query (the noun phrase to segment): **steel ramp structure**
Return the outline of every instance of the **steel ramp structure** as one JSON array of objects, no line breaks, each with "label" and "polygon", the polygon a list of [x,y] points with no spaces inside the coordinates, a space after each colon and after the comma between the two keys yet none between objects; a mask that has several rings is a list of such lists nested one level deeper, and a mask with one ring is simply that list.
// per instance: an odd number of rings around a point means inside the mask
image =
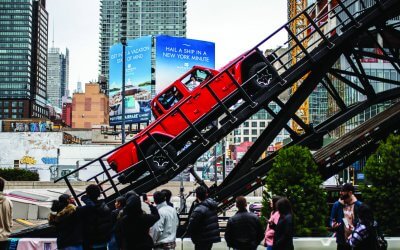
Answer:
[{"label": "steel ramp structure", "polygon": [[[363,123],[359,126],[314,153],[313,157],[318,166],[320,173],[324,179],[328,179],[351,164],[372,152],[377,148],[380,141],[385,139],[390,133],[400,133],[400,102],[397,102],[389,108]],[[255,164],[247,173],[237,177],[232,181],[220,185],[211,196],[218,201],[220,211],[223,211],[233,205],[237,196],[242,195],[247,195],[265,184],[265,176],[272,167],[276,152]],[[315,135],[310,135],[306,136],[300,141],[289,143],[286,147],[293,145],[306,145],[309,140],[314,136],[318,136],[330,125],[326,123],[315,129],[316,131]],[[369,105],[363,103],[353,107],[353,109],[364,109]]]},{"label": "steel ramp structure", "polygon": [[[334,2],[328,1],[328,6],[316,8],[320,1],[309,7],[255,46],[221,69],[219,73],[202,86],[217,103],[208,114],[195,121],[190,121],[181,108],[183,104],[191,101],[191,95],[180,104],[171,109],[167,115],[173,114],[188,125],[188,129],[164,145],[159,138],[147,134],[153,143],[167,156],[172,164],[168,169],[160,173],[153,171],[148,162],[151,156],[146,157],[140,149],[142,160],[121,173],[115,173],[104,159],[120,149],[123,145],[101,156],[58,180],[65,182],[78,204],[81,205],[80,198],[85,192],[76,192],[72,187],[68,177],[83,169],[99,165],[102,170],[86,181],[95,181],[101,189],[104,200],[110,204],[119,196],[133,190],[139,193],[146,193],[167,182],[189,167],[206,151],[258,111],[265,109],[273,118],[262,134],[220,185],[209,187],[210,195],[219,202],[221,211],[229,207],[237,195],[245,195],[263,184],[263,179],[272,165],[274,154],[262,160],[258,159],[282,129],[288,130],[292,140],[288,145],[297,145],[311,146],[320,141],[322,137],[373,105],[389,105],[400,98],[400,82],[390,77],[371,75],[362,65],[362,58],[373,58],[389,62],[392,68],[400,75],[399,45],[400,37],[392,32],[397,28],[389,21],[400,15],[400,0],[343,0]],[[317,86],[323,86],[337,107],[336,112],[316,126],[307,125],[296,115],[296,111]],[[316,153],[315,158],[320,165],[321,173],[326,177],[340,170],[345,162],[350,162],[363,152],[372,147],[357,147],[352,144],[355,140],[347,140],[348,148],[334,152],[344,152],[340,156],[328,158]],[[226,98],[221,98],[210,88],[223,77],[229,77],[237,89]],[[233,69],[241,59],[244,63],[244,72],[248,72],[253,65],[262,62],[265,66],[253,74],[244,76],[243,82],[238,82],[232,74]],[[147,174],[123,184],[118,180],[122,174],[129,176],[135,167],[142,164],[148,168]],[[265,48],[271,48],[274,39],[282,34],[289,39],[281,46],[295,43],[282,54],[279,48],[264,54]],[[296,34],[290,30],[291,23],[301,16],[305,16],[310,24]],[[341,90],[345,87],[353,90],[362,98],[360,102],[349,102],[344,99]],[[295,92],[286,101],[280,97],[300,79],[305,79]],[[252,80],[268,76],[268,84],[255,88],[251,86]],[[300,48],[297,63],[292,65],[289,56],[294,48]],[[167,145],[174,145],[178,153],[176,158],[171,158],[166,152]],[[302,134],[296,133],[288,124],[293,119],[302,129]],[[395,131],[394,122],[382,124],[388,128],[379,131]],[[371,141],[376,142],[386,134],[377,133]],[[272,102],[281,108],[277,112],[268,107]],[[149,131],[165,117],[161,117],[149,126]],[[336,144],[331,144],[322,149],[328,153]],[[379,48],[379,53],[363,49],[367,47]],[[136,138],[128,142],[137,146]],[[303,46],[304,39],[308,39],[307,47]],[[390,88],[384,89],[378,87],[384,84]],[[399,118],[397,114],[388,121]],[[105,180],[99,179],[102,175],[107,176]],[[347,154],[351,148],[359,148]],[[202,183],[201,179],[197,176],[197,182]]]},{"label": "steel ramp structure", "polygon": [[[143,160],[137,164],[146,164],[149,174],[124,185],[117,180],[121,173],[116,173],[102,160],[120,148],[112,151],[83,166],[58,180],[66,182],[77,202],[84,193],[75,193],[68,179],[69,175],[98,163],[103,170],[88,180],[94,180],[101,187],[110,186],[102,190],[103,198],[110,203],[119,196],[131,190],[141,193],[147,192],[170,180],[196,161],[207,150],[259,110],[266,109],[274,118],[262,134],[220,186],[211,188],[210,192],[216,194],[230,183],[251,170],[265,149],[282,129],[288,130],[294,143],[302,141],[306,147],[323,135],[323,132],[304,123],[296,114],[297,109],[319,84],[325,87],[339,108],[339,112],[319,125],[328,124],[330,129],[334,129],[348,119],[361,112],[356,103],[347,104],[340,95],[336,85],[341,84],[355,90],[366,99],[363,105],[367,107],[373,104],[397,98],[399,82],[366,74],[361,62],[361,57],[373,57],[389,61],[395,70],[399,73],[399,65],[398,52],[385,37],[390,26],[386,22],[400,14],[400,1],[393,0],[369,1],[348,0],[339,2],[334,6],[329,6],[328,10],[313,17],[309,14],[316,8],[312,5],[248,51],[226,66],[203,87],[209,90],[212,97],[217,101],[217,105],[204,117],[194,122],[189,120],[181,109],[182,103],[169,111],[179,116],[180,120],[188,124],[188,129],[164,145],[155,137],[149,136],[162,151],[168,145],[179,145],[177,149],[179,153],[175,159],[170,159],[172,166],[162,173],[153,172],[142,151]],[[286,53],[278,55],[278,48],[265,56],[261,51],[274,37],[283,33],[289,37],[288,43],[293,41],[300,48],[299,61],[293,66],[287,56],[293,47],[288,49]],[[252,75],[242,84],[236,81],[231,72],[236,63],[244,59],[248,68],[255,63],[264,62],[264,68]],[[213,92],[210,86],[227,75],[238,88],[233,94],[222,100]],[[310,24],[298,33],[306,32],[307,36],[302,40],[309,39],[308,47],[303,47],[302,42],[290,29],[290,24],[301,15],[306,16]],[[250,91],[247,87],[252,79],[258,77],[265,70],[270,76],[269,85]],[[305,75],[305,80],[294,94],[285,103],[278,97]],[[365,51],[358,47],[361,39],[368,38],[373,46],[381,49],[382,53],[373,53]],[[375,90],[371,81],[392,84],[392,90],[379,93]],[[292,118],[303,130],[304,134],[296,134],[287,124]],[[343,55],[349,65],[347,70],[338,69],[334,66]],[[267,105],[274,102],[282,109],[277,113],[270,111]],[[212,129],[207,129],[213,121],[220,121],[219,126]],[[384,42],[385,50],[374,34],[380,34]],[[362,8],[355,13],[354,7],[361,4]],[[128,176],[135,165],[125,171]],[[106,180],[98,180],[101,175],[107,176]],[[261,173],[256,179],[263,177],[267,173]],[[221,200],[221,196],[215,195],[216,200]],[[188,102],[193,97],[189,97],[183,102]],[[137,144],[134,138],[130,143]],[[354,83],[350,78],[358,79]],[[248,179],[250,184],[255,179]]]}]

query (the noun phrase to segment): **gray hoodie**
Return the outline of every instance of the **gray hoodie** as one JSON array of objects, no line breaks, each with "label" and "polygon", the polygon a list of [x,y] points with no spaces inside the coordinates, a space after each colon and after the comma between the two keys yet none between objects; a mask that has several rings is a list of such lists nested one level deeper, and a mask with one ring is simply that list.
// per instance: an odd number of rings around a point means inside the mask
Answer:
[{"label": "gray hoodie", "polygon": [[11,233],[12,221],[12,204],[10,200],[6,197],[4,195],[1,191],[0,193],[0,241],[6,241]]}]

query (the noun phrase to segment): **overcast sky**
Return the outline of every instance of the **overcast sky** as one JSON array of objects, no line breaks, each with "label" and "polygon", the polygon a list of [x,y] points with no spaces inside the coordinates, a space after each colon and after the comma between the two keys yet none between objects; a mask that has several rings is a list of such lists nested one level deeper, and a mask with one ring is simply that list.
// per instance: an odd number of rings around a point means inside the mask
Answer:
[{"label": "overcast sky", "polygon": [[[255,45],[285,23],[287,19],[287,1],[279,0],[249,0],[243,1],[221,0],[187,0],[187,38],[211,41],[216,44],[216,65],[218,69],[234,58]],[[84,83],[97,80],[99,60],[99,16],[100,0],[47,0],[47,10],[49,14],[49,47],[51,47],[54,33],[54,46],[63,50],[67,47],[70,52],[70,90],[75,89],[78,81]],[[283,41],[285,37],[281,37],[271,46],[275,46]]]}]

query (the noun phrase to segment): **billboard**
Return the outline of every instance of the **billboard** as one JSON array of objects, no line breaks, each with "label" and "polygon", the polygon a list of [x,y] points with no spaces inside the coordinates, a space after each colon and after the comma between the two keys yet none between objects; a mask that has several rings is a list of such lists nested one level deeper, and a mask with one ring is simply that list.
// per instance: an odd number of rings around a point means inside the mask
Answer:
[{"label": "billboard", "polygon": [[[125,52],[125,124],[150,121],[151,116],[151,112],[149,103],[151,98],[151,56],[152,36],[146,36],[132,40],[128,40]],[[110,47],[109,60],[109,87],[110,121],[110,125],[120,125],[122,121],[122,60],[123,52],[121,44],[116,44]]]},{"label": "billboard", "polygon": [[211,42],[190,39],[161,35],[155,37],[156,47],[156,93],[158,93],[168,86],[174,81],[189,70],[196,65],[202,66],[214,69],[215,67],[215,44]]}]

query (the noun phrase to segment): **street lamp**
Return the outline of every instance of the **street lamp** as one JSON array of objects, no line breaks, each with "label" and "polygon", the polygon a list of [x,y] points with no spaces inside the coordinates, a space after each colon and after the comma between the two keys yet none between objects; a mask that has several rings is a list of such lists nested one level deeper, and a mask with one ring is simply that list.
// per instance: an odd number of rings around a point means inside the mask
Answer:
[{"label": "street lamp", "polygon": [[122,103],[122,112],[121,135],[122,139],[121,141],[123,145],[125,142],[125,60],[126,48],[127,44],[126,37],[122,37],[121,39],[122,49],[122,91],[121,95]]}]

